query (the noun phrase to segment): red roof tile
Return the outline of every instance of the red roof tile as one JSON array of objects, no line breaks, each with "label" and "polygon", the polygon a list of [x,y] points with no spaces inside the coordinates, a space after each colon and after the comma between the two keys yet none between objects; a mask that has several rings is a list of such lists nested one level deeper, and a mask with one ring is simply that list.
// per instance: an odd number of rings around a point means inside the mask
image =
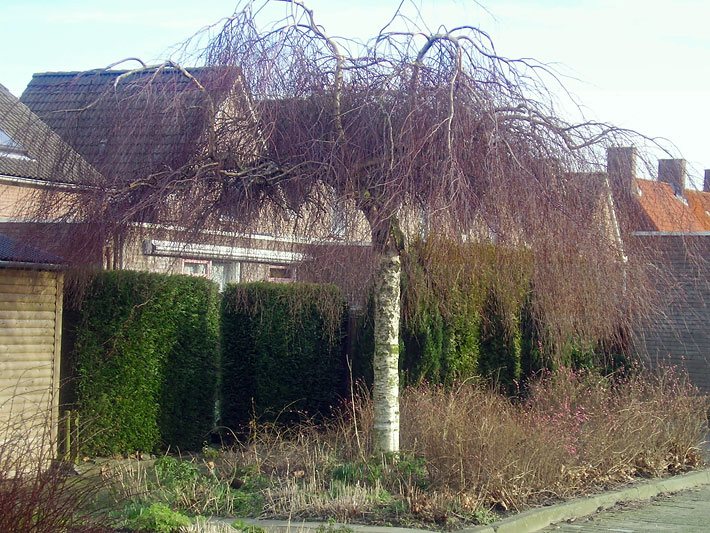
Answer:
[{"label": "red roof tile", "polygon": [[705,231],[710,231],[710,192],[696,191],[686,191],[686,195],[689,205],[695,216],[702,224]]},{"label": "red roof tile", "polygon": [[676,195],[671,185],[664,182],[640,179],[636,179],[635,183],[638,188],[639,194],[637,198],[640,205],[655,227],[656,231],[677,232],[695,232],[704,231],[708,229],[697,216],[689,201]]}]

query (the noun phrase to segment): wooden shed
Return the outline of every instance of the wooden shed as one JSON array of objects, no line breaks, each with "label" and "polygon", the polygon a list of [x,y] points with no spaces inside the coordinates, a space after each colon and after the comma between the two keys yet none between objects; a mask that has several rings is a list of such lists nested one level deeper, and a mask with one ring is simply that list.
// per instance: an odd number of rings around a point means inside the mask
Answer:
[{"label": "wooden shed", "polygon": [[62,259],[0,234],[0,453],[10,450],[26,454],[24,447],[29,446],[34,453],[40,452],[44,458],[53,458],[56,454],[60,361],[63,286]]}]

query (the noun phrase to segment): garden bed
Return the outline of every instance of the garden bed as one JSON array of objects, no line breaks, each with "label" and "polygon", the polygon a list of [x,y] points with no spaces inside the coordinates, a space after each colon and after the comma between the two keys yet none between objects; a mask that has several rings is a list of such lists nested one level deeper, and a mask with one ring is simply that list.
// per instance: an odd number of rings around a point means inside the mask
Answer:
[{"label": "garden bed", "polygon": [[671,370],[656,374],[640,374],[627,378],[561,371],[530,384],[524,399],[510,399],[474,382],[450,387],[418,386],[402,392],[402,451],[397,457],[374,454],[371,441],[372,405],[367,394],[354,395],[329,421],[281,427],[277,424],[252,424],[248,439],[226,448],[205,447],[202,454],[179,457],[165,455],[154,461],[105,462],[100,468],[102,478],[107,481],[116,524],[130,525],[132,517],[158,504],[187,515],[274,518],[297,521],[302,519],[442,529],[453,529],[490,522],[520,511],[626,485],[637,480],[683,473],[703,464],[699,448],[706,428],[707,401]]}]

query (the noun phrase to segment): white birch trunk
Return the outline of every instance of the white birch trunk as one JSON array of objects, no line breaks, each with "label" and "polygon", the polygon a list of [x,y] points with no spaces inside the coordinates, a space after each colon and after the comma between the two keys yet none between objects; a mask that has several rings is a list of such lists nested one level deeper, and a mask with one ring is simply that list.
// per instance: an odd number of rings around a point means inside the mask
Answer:
[{"label": "white birch trunk", "polygon": [[374,410],[374,445],[376,451],[384,453],[397,453],[399,449],[399,377],[398,370],[399,348],[400,294],[400,281],[401,271],[400,258],[397,251],[382,251],[379,266],[376,276],[374,292],[374,379],[373,388]]}]

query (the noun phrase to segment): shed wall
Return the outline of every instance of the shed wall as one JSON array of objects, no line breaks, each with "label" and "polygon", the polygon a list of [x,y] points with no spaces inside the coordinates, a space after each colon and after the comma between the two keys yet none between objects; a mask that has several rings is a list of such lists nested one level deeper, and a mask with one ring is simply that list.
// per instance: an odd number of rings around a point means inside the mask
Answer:
[{"label": "shed wall", "polygon": [[55,450],[58,406],[59,363],[62,303],[62,277],[61,273],[8,269],[0,269],[0,429],[0,445],[18,437],[13,431],[20,431],[23,442],[34,441],[33,449],[54,455]]}]

